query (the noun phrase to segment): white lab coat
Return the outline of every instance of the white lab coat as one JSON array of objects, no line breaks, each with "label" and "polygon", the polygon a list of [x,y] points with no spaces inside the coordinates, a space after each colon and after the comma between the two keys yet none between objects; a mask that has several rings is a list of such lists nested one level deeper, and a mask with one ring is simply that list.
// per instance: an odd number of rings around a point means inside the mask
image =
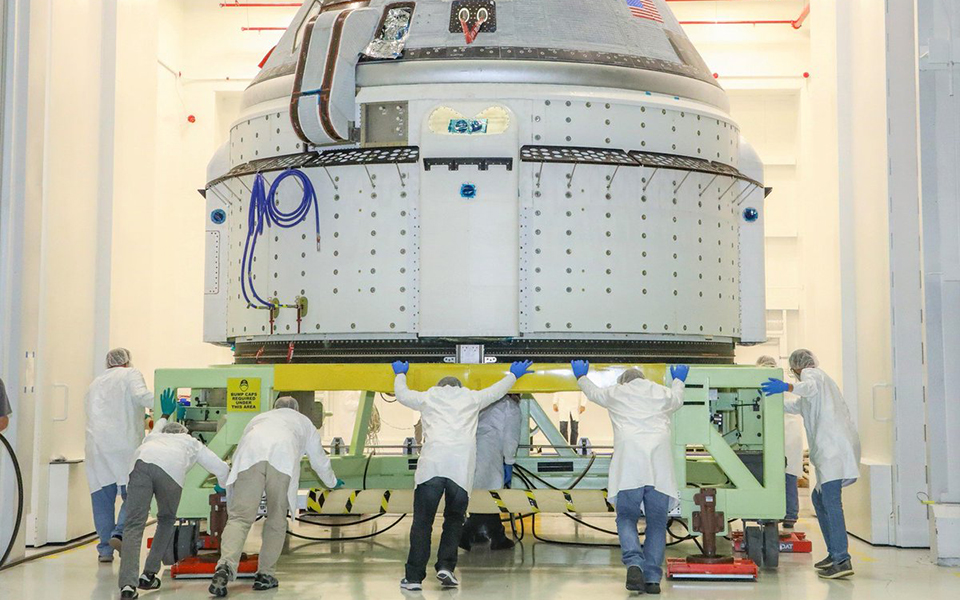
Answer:
[{"label": "white lab coat", "polygon": [[516,382],[516,377],[511,373],[492,386],[480,391],[448,386],[431,388],[425,392],[411,391],[407,386],[405,374],[397,375],[395,382],[396,397],[401,404],[421,413],[424,436],[424,443],[418,462],[415,478],[417,486],[436,477],[443,477],[452,480],[469,494],[472,490],[476,466],[477,444],[476,439],[480,411],[505,396]]},{"label": "white lab coat", "polygon": [[585,406],[584,395],[580,392],[558,392],[553,395],[553,407],[557,410],[560,421],[579,421],[580,413],[580,409]]},{"label": "white lab coat", "polygon": [[803,420],[801,416],[785,412],[784,417],[784,436],[786,463],[786,473],[799,478],[803,476],[803,466],[804,432]]},{"label": "white lab coat", "polygon": [[85,447],[85,468],[91,494],[113,483],[124,487],[128,483],[132,457],[143,440],[145,433],[145,409],[153,405],[154,395],[146,386],[142,375],[137,369],[126,367],[108,368],[89,385],[85,401],[86,424]]},{"label": "white lab coat", "polygon": [[651,486],[673,499],[671,509],[679,505],[679,489],[674,468],[671,415],[682,407],[685,384],[676,378],[669,388],[644,379],[639,379],[601,389],[585,375],[577,381],[587,399],[607,409],[612,423],[614,434],[614,452],[609,471],[608,500],[614,505],[619,491]]},{"label": "white lab coat", "polygon": [[325,486],[333,490],[338,483],[330,461],[323,448],[320,434],[309,418],[297,411],[289,408],[269,410],[253,418],[245,429],[232,459],[232,466],[227,482],[227,492],[232,495],[232,488],[239,474],[265,460],[278,471],[289,476],[288,506],[291,511],[296,511],[301,469],[301,459],[306,454],[311,466]]},{"label": "white lab coat", "polygon": [[825,483],[842,479],[844,488],[859,479],[859,467],[861,452],[859,436],[837,384],[823,371],[817,368],[807,368],[802,371],[800,382],[794,385],[793,393],[800,398],[795,401],[785,401],[785,410],[790,413],[802,415],[810,451],[810,459],[816,471],[818,489]]},{"label": "white lab coat", "polygon": [[148,434],[134,455],[130,468],[131,472],[138,460],[158,466],[182,487],[188,470],[198,463],[205,469],[216,477],[220,486],[225,488],[230,470],[229,466],[197,439],[188,434],[179,434],[163,433],[162,430],[168,421],[162,418],[154,424],[154,430]]},{"label": "white lab coat", "polygon": [[477,490],[501,490],[504,486],[504,464],[514,465],[520,441],[521,415],[519,403],[507,397],[480,411],[476,437],[477,454],[475,476],[473,488]]}]

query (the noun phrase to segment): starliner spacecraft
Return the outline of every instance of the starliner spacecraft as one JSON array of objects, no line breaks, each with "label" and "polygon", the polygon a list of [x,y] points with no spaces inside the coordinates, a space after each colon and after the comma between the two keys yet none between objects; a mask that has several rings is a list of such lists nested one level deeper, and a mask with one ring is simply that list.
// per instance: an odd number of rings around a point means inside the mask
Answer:
[{"label": "starliner spacecraft", "polygon": [[241,116],[207,169],[205,340],[235,347],[237,362],[373,362],[395,356],[414,360],[467,362],[458,352],[486,362],[526,357],[558,362],[576,355],[611,362],[732,362],[735,345],[765,340],[762,165],[728,113],[729,100],[663,0],[315,0],[306,2],[243,96]]}]

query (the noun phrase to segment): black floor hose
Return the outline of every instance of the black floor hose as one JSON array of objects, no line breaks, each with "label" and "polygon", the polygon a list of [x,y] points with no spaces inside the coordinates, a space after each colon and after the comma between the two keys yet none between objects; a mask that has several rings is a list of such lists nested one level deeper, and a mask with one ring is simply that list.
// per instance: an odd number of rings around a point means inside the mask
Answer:
[{"label": "black floor hose", "polygon": [[15,453],[9,441],[0,433],[0,441],[7,450],[13,464],[16,476],[18,489],[18,504],[17,513],[11,538],[0,560],[0,569],[6,563],[18,536],[23,514],[24,500],[23,482],[21,469]]}]

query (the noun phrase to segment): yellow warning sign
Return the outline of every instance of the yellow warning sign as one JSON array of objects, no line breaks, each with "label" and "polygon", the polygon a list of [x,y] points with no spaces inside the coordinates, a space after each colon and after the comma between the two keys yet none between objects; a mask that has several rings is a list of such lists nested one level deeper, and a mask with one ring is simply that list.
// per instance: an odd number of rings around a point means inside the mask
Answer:
[{"label": "yellow warning sign", "polygon": [[228,412],[261,412],[261,380],[258,378],[228,378],[227,385],[227,408]]}]

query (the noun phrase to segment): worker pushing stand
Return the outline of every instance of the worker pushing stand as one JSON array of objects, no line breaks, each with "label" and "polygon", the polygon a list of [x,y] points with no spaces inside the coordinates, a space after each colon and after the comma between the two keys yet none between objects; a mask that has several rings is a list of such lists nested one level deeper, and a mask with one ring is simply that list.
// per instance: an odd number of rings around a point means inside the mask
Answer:
[{"label": "worker pushing stand", "polygon": [[454,574],[458,559],[458,550],[475,475],[477,448],[476,437],[480,412],[505,396],[519,378],[530,373],[531,361],[513,363],[508,374],[496,384],[480,391],[464,388],[459,380],[453,377],[444,377],[435,386],[424,392],[410,390],[407,386],[408,362],[394,362],[396,398],[401,404],[421,413],[425,440],[415,473],[414,516],[410,536],[410,546],[404,577],[400,584],[401,590],[412,591],[421,590],[431,552],[431,534],[440,500],[445,500],[444,521],[436,565],[437,577],[443,588],[459,587],[459,582]]},{"label": "worker pushing stand", "polygon": [[[647,380],[640,369],[632,368],[623,372],[614,386],[600,388],[588,378],[589,362],[575,359],[571,364],[579,386],[589,400],[608,410],[614,432],[614,454],[610,465],[608,489],[609,502],[615,506],[623,563],[627,567],[626,590],[659,595],[665,551],[668,512],[679,504],[679,490],[674,469],[672,441],[671,415],[682,407],[689,366],[679,365],[671,367],[672,385],[666,387]],[[642,515],[646,524],[644,545],[640,544],[637,526]]]},{"label": "worker pushing stand", "polygon": [[[154,428],[137,450],[133,460],[133,468],[129,477],[127,502],[127,520],[122,544],[119,580],[122,600],[138,599],[138,590],[154,590],[160,588],[161,580],[157,575],[162,567],[161,561],[174,544],[176,516],[187,471],[197,463],[216,476],[219,486],[225,486],[230,470],[229,466],[198,440],[191,436],[185,426],[174,421],[168,421],[178,408],[175,390],[167,389],[161,395],[162,417],[154,424]],[[143,571],[138,580],[140,550],[143,532],[153,500],[157,503],[157,529]]]},{"label": "worker pushing stand", "polygon": [[817,485],[811,496],[829,554],[826,558],[815,565],[821,578],[828,579],[846,578],[854,575],[849,550],[842,499],[842,489],[856,482],[859,477],[860,443],[858,433],[836,382],[820,368],[816,357],[810,350],[796,350],[790,357],[789,365],[793,374],[800,382],[794,385],[772,378],[762,385],[763,392],[768,396],[791,392],[799,398],[795,401],[785,403],[785,411],[802,415],[810,450],[810,459],[816,471]]}]

